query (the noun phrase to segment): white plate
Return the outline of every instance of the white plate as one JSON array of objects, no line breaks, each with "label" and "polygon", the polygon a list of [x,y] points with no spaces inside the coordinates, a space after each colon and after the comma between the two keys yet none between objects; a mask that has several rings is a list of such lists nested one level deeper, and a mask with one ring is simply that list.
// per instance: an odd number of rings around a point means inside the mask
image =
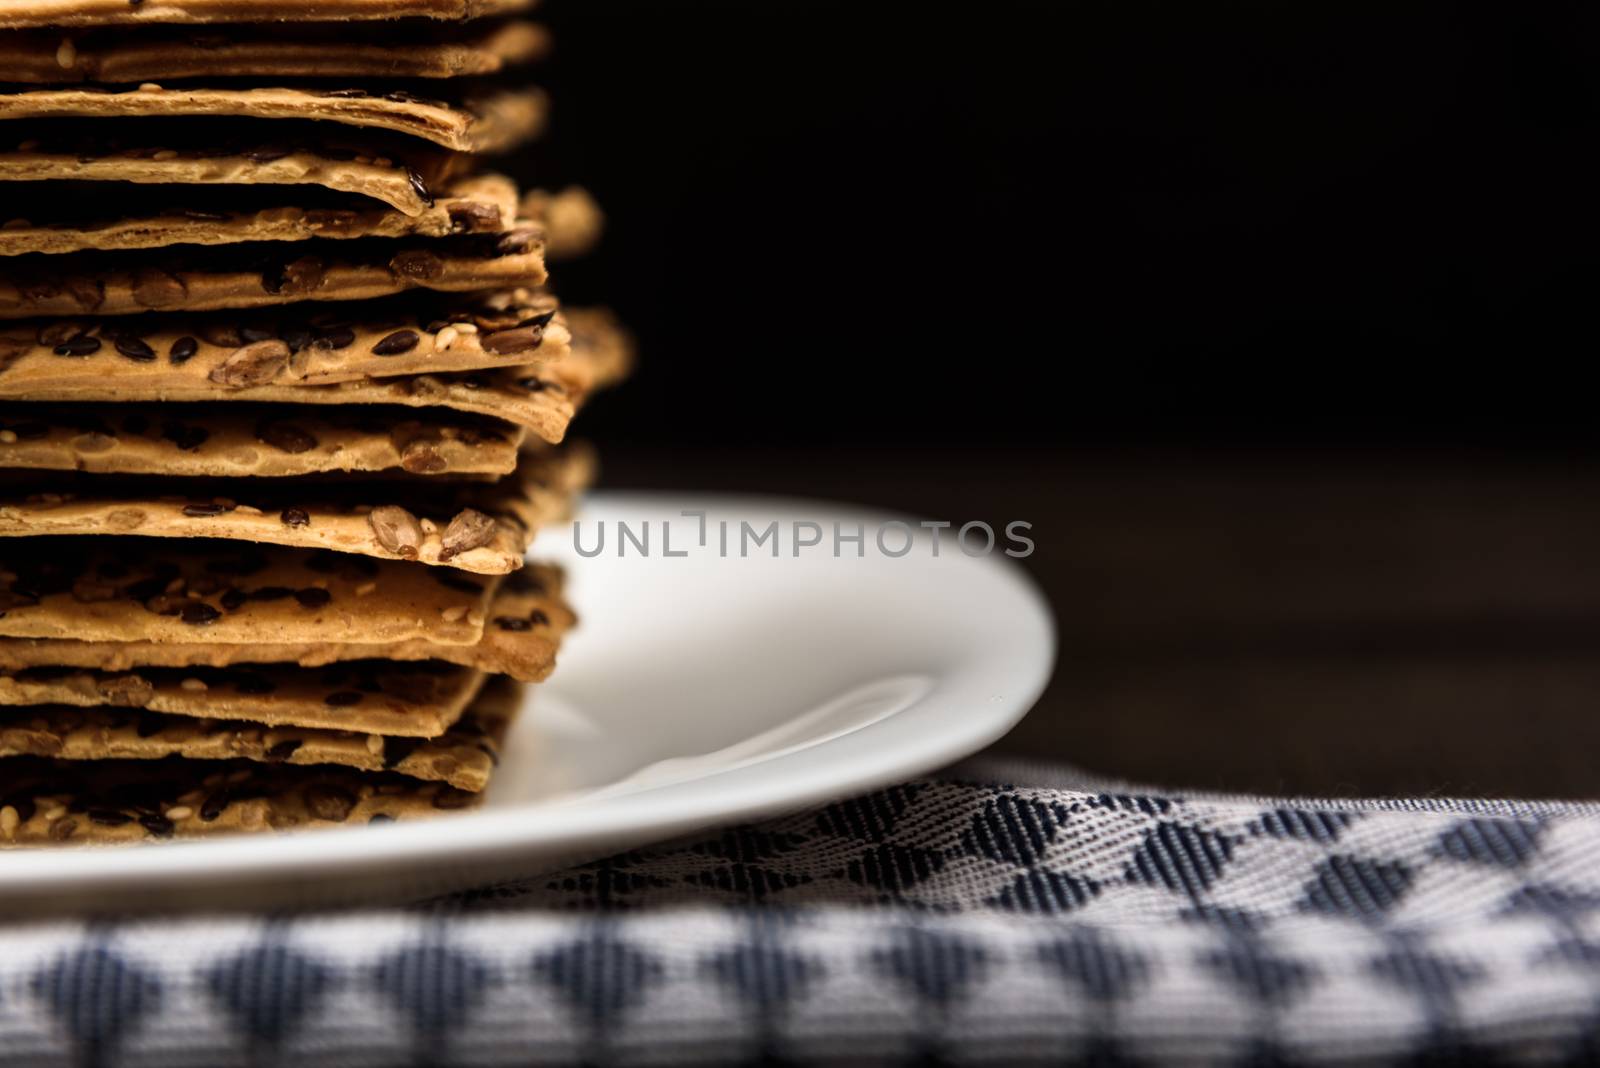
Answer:
[{"label": "white plate", "polygon": [[[872,533],[889,517],[829,504],[752,498],[601,494],[585,506],[581,530],[587,548],[605,528],[606,551],[591,560],[576,554],[570,526],[546,534],[533,554],[566,564],[582,625],[563,650],[559,669],[518,723],[484,808],[438,820],[259,837],[115,847],[0,852],[0,899],[9,911],[248,905],[388,900],[536,873],[581,855],[597,855],[734,819],[743,820],[843,796],[935,769],[987,745],[1017,723],[1049,678],[1055,644],[1048,609],[1030,582],[1002,556],[968,557],[955,548],[947,531],[937,558],[926,530],[905,557],[880,554]],[[741,520],[759,531],[777,520],[783,553],[774,560],[769,543],[747,557],[738,555]],[[833,523],[866,524],[865,556],[832,556]],[[637,534],[649,521],[651,555],[615,555],[620,522]],[[824,543],[792,556],[790,533],[798,520],[820,524]],[[699,520],[681,515],[688,508],[707,512],[707,546],[698,546]],[[730,524],[730,555],[718,553],[720,522]],[[662,522],[671,522],[671,551],[663,555]],[[898,552],[902,535],[890,527],[885,545]]]}]

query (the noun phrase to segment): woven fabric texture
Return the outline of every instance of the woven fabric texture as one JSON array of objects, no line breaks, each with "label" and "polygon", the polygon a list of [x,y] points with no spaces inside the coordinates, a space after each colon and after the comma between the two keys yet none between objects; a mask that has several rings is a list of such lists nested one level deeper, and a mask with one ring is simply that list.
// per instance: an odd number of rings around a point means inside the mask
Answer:
[{"label": "woven fabric texture", "polygon": [[393,910],[16,924],[0,928],[0,1064],[188,1065],[338,1065],[606,1063],[1021,1063],[1087,1060],[1358,1062],[1423,1057],[1556,1061],[1593,1060],[1600,1031],[1600,812],[1594,805],[1438,801],[1335,802],[1108,790],[1072,773],[974,767],[813,810]]}]

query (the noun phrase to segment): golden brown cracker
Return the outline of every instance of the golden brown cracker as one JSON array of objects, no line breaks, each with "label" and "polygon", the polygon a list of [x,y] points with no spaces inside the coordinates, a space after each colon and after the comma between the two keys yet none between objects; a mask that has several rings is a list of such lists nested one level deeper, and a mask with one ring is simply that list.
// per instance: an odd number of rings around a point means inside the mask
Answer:
[{"label": "golden brown cracker", "polygon": [[437,193],[432,204],[413,216],[370,199],[304,186],[130,186],[108,203],[104,185],[65,181],[12,183],[7,192],[12,207],[0,223],[0,256],[159,248],[174,245],[227,245],[254,242],[293,242],[317,239],[440,237],[468,233],[501,232],[515,225],[518,193],[513,182],[499,175],[487,174],[458,179]]},{"label": "golden brown cracker", "polygon": [[0,259],[0,319],[12,320],[46,316],[119,316],[153,311],[244,309],[303,302],[356,301],[379,298],[413,289],[462,292],[538,286],[546,280],[541,230],[530,225],[491,235],[395,241],[371,238],[311,247],[280,243],[106,252],[97,251]]},{"label": "golden brown cracker", "polygon": [[214,762],[173,758],[157,761],[63,761],[35,758],[14,758],[7,769],[6,792],[0,796],[0,848],[39,846],[131,844],[169,839],[366,825],[431,817],[480,805],[483,793],[460,790],[445,783],[420,781],[392,772],[375,774],[336,766],[295,767],[246,761]]},{"label": "golden brown cracker", "polygon": [[506,152],[537,135],[547,119],[548,101],[537,89],[509,89],[453,100],[420,97],[401,90],[375,93],[356,87],[321,89],[293,87],[221,88],[198,86],[167,87],[150,81],[137,87],[108,91],[103,86],[32,89],[0,94],[0,123],[27,120],[43,122],[82,118],[117,121],[131,125],[144,121],[194,117],[237,120],[245,125],[283,120],[325,122],[416,137],[454,151],[476,153]]},{"label": "golden brown cracker", "polygon": [[0,399],[87,399],[115,385],[114,399],[207,399],[212,393],[231,394],[241,387],[269,385],[322,385],[360,379],[505,367],[529,368],[559,361],[570,352],[570,334],[553,298],[541,290],[517,289],[473,294],[417,293],[389,299],[337,305],[308,303],[281,308],[201,313],[164,313],[107,318],[72,316],[0,323]]},{"label": "golden brown cracker", "polygon": [[[528,682],[542,681],[551,674],[562,637],[577,621],[562,597],[560,571],[545,565],[533,564],[507,576],[495,590],[482,636],[475,645],[439,645],[420,640],[380,644],[307,641],[243,646],[204,642],[105,642],[64,639],[0,639],[0,669],[14,671],[41,666],[64,666],[113,671],[150,667],[227,666],[261,661],[314,667],[354,660],[385,659],[399,661],[440,660]],[[440,581],[456,581],[455,572],[431,568]]]},{"label": "golden brown cracker", "polygon": [[23,31],[0,35],[0,67],[11,81],[24,84],[133,83],[179,79],[252,78],[416,78],[439,79],[496,74],[512,66],[537,60],[548,53],[551,35],[543,26],[520,20],[440,25],[434,22],[408,22],[372,28],[356,37],[342,23],[219,25],[201,29],[156,25],[95,29]]},{"label": "golden brown cracker", "polygon": [[241,721],[272,727],[299,727],[385,736],[429,738],[439,736],[460,718],[488,677],[475,669],[435,662],[353,661],[316,669],[283,664],[243,664],[230,667],[141,668],[122,672],[56,666],[13,670],[0,677],[0,706],[57,705],[145,710],[170,716]]},{"label": "golden brown cracker", "polygon": [[[138,376],[78,376],[48,388],[32,383],[22,393],[39,400],[95,402],[157,400],[196,402],[263,402],[352,408],[385,405],[433,411],[448,409],[483,416],[531,431],[545,442],[561,443],[572,420],[592,390],[612,384],[628,372],[632,356],[626,336],[615,330],[608,314],[585,315],[582,342],[574,341],[567,356],[550,365],[477,372],[409,375],[353,380],[331,385],[283,385],[235,386],[209,378],[186,386],[145,387]],[[5,377],[0,374],[0,390],[5,390]]]},{"label": "golden brown cracker", "polygon": [[570,516],[574,497],[592,478],[592,450],[582,447],[525,452],[517,471],[497,482],[344,478],[300,479],[233,479],[143,478],[72,473],[0,473],[0,538],[63,535],[134,534],[147,537],[223,539],[400,559],[398,545],[386,545],[375,530],[375,520],[390,515],[407,516],[421,534],[417,545],[403,547],[420,563],[484,574],[503,574],[522,567],[525,552],[541,527]]},{"label": "golden brown cracker", "polygon": [[[7,538],[0,543],[0,636],[118,642],[193,642],[249,645],[282,642],[377,642],[418,640],[437,645],[475,645],[482,636],[496,576],[452,576],[448,585],[430,576],[436,569],[356,555],[204,540],[175,543],[166,539],[110,536]],[[385,535],[387,543],[402,545],[421,534],[396,523]],[[195,512],[221,510],[219,505],[197,505]]]},{"label": "golden brown cracker", "polygon": [[350,472],[493,477],[513,472],[525,433],[521,427],[441,409],[420,413],[412,409],[360,405],[346,408],[290,404],[194,405],[153,403],[67,404],[0,402],[0,468],[69,471],[143,475],[288,477],[329,472]]},{"label": "golden brown cracker", "polygon": [[475,157],[400,135],[346,128],[325,129],[315,124],[286,120],[241,128],[238,122],[195,119],[147,119],[133,127],[94,120],[7,123],[0,131],[11,140],[0,146],[0,182],[82,181],[169,185],[244,186],[265,185],[310,186],[373,198],[413,217],[424,213],[452,183],[477,169]]},{"label": "golden brown cracker", "polygon": [[4,759],[22,756],[44,756],[71,762],[126,760],[247,761],[304,766],[334,765],[370,772],[390,771],[419,780],[443,782],[458,789],[475,792],[486,787],[504,734],[504,720],[482,720],[470,713],[437,738],[385,738],[377,734],[298,727],[264,727],[257,723],[214,717],[179,716],[111,707],[86,708],[48,705],[0,708],[0,777],[6,774]]},{"label": "golden brown cracker", "polygon": [[[546,233],[546,255],[552,259],[568,259],[586,254],[598,244],[604,230],[605,217],[597,201],[583,187],[571,186],[556,192],[539,189],[530,190],[521,199],[519,215],[542,224]],[[5,235],[0,231],[0,249]]]},{"label": "golden brown cracker", "polygon": [[536,0],[315,0],[309,3],[302,0],[140,0],[136,3],[125,0],[8,0],[0,9],[0,30],[48,26],[88,26],[154,23],[166,24],[360,21],[411,18],[455,20],[516,14],[532,8]]}]

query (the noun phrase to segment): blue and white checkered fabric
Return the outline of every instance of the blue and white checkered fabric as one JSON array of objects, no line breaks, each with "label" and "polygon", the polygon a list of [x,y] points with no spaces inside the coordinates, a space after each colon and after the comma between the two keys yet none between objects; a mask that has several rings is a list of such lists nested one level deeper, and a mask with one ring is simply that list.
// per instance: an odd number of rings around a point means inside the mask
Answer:
[{"label": "blue and white checkered fabric", "polygon": [[808,812],[401,909],[295,915],[16,924],[0,928],[0,1064],[189,1065],[339,1065],[748,1062],[967,1062],[1001,1064],[1101,1060],[1337,1062],[1425,1057],[1579,1062],[1600,1056],[1600,808],[1590,805],[1424,801],[1332,802],[1119,792],[1059,785],[1004,785],[970,769]]}]

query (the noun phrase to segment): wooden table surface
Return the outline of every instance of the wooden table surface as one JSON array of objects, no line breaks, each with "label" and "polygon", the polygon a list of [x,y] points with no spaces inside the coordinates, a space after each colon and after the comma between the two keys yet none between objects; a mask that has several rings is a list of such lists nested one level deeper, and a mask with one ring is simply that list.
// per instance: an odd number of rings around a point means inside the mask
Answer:
[{"label": "wooden table surface", "polygon": [[796,494],[850,501],[947,520],[1031,521],[1038,549],[1024,564],[1047,592],[1061,632],[1056,676],[1038,707],[993,753],[1072,763],[1108,775],[1181,787],[1329,795],[1600,796],[1600,460],[1548,454],[1515,457],[1455,452],[1135,452],[1118,450],[955,452],[682,452],[621,448],[607,451],[603,482],[613,488],[678,488]]}]

